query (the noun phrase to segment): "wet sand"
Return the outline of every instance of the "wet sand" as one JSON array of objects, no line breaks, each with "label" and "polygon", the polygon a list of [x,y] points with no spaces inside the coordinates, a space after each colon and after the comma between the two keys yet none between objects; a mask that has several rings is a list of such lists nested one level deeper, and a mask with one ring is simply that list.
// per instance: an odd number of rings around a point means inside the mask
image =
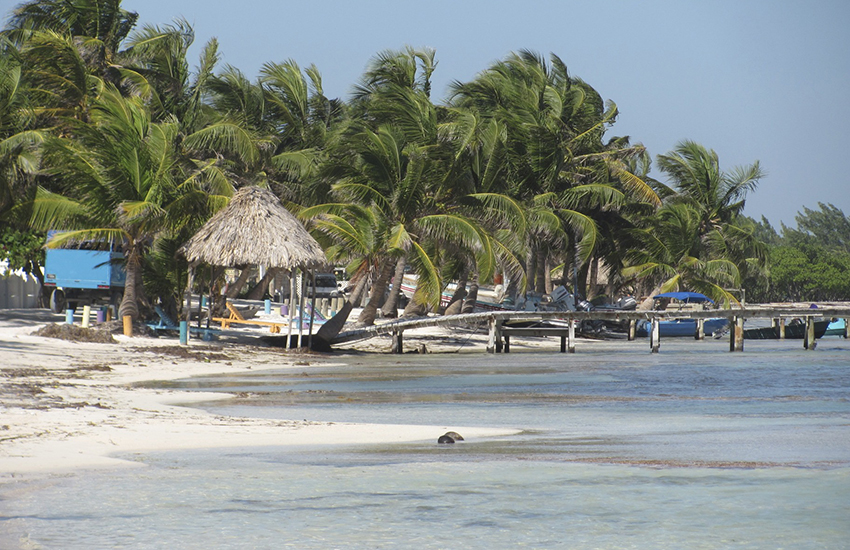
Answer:
[{"label": "wet sand", "polygon": [[[227,393],[213,394],[141,387],[136,383],[171,380],[199,375],[229,374],[266,369],[292,368],[307,372],[312,367],[340,361],[341,352],[323,355],[266,346],[260,338],[268,334],[264,329],[242,329],[230,331],[214,342],[191,340],[188,346],[180,346],[176,337],[114,336],[115,343],[88,343],[38,336],[33,333],[45,325],[62,322],[64,317],[45,310],[2,310],[0,318],[0,483],[31,475],[103,467],[139,466],[138,462],[114,457],[139,452],[204,448],[278,445],[295,446],[385,443],[432,440],[451,429],[476,437],[512,433],[506,430],[457,426],[434,426],[306,422],[298,419],[272,420],[215,415],[191,407],[192,403],[229,398]],[[412,350],[424,343],[430,351],[452,352],[476,339],[475,351],[482,354],[486,334],[470,332],[466,334],[425,334],[407,341]],[[386,352],[389,344],[388,338],[349,346],[348,351]]]}]

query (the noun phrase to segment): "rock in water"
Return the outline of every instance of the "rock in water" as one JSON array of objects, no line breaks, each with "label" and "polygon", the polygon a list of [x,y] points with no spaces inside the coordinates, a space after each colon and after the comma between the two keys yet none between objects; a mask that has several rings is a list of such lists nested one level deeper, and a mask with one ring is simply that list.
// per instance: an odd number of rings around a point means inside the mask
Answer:
[{"label": "rock in water", "polygon": [[454,444],[455,440],[451,437],[448,435],[443,435],[438,438],[438,444]]},{"label": "rock in water", "polygon": [[445,435],[455,440],[456,441],[464,441],[464,439],[459,433],[452,431],[448,431]]}]

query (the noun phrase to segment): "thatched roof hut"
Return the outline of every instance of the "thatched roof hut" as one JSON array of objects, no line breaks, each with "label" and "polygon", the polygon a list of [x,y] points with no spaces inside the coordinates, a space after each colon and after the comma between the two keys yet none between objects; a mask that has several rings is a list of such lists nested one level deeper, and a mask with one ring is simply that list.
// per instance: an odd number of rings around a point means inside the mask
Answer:
[{"label": "thatched roof hut", "polygon": [[250,265],[261,265],[271,268],[314,270],[327,266],[328,262],[321,246],[306,230],[302,223],[286,209],[271,191],[256,187],[248,187],[238,190],[232,197],[228,205],[217,213],[190,239],[178,250],[178,254],[183,255],[191,265],[205,264],[224,267],[244,267]]}]

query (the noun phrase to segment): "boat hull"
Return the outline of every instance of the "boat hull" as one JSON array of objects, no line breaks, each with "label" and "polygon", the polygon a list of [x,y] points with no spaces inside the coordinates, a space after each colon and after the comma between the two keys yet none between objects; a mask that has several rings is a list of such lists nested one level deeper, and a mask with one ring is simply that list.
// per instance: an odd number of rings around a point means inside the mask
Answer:
[{"label": "boat hull", "polygon": [[[659,322],[659,337],[695,337],[697,329],[697,321],[694,319],[673,319]],[[728,324],[728,320],[724,318],[711,318],[704,321],[704,334],[711,335],[726,328]],[[651,325],[649,321],[641,321],[636,328],[636,335],[641,337],[649,335]]]},{"label": "boat hull", "polygon": [[[768,327],[745,329],[743,332],[744,339],[779,339],[779,326]],[[802,339],[805,334],[806,326],[804,322],[799,324],[787,324],[785,327],[785,339]],[[822,338],[826,332],[827,328],[831,320],[814,321],[814,330],[816,339]]]}]

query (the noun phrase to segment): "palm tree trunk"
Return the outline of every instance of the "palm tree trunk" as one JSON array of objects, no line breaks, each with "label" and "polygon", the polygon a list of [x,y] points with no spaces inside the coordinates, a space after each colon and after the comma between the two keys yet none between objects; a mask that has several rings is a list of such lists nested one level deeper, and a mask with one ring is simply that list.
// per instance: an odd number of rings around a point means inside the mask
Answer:
[{"label": "palm tree trunk", "polygon": [[661,293],[661,284],[659,284],[651,291],[645,299],[638,304],[637,310],[651,310],[654,304],[653,296]]},{"label": "palm tree trunk", "polygon": [[339,311],[321,327],[317,333],[313,336],[312,349],[317,350],[330,350],[330,341],[340,333],[346,322],[352,310],[359,301],[368,281],[368,277],[364,275],[357,283],[354,290]]},{"label": "palm tree trunk", "polygon": [[535,290],[536,277],[537,273],[537,262],[536,247],[534,242],[532,242],[527,255],[526,269],[527,277],[526,292]]},{"label": "palm tree trunk", "polygon": [[598,258],[595,256],[593,256],[590,261],[590,269],[588,285],[588,294],[587,299],[589,300],[596,296],[598,284],[597,285],[598,277]]},{"label": "palm tree trunk", "polygon": [[386,291],[393,269],[393,264],[387,261],[383,266],[376,281],[374,283],[371,288],[368,302],[359,315],[358,322],[364,326],[369,326],[374,325],[378,310],[378,306]]},{"label": "palm tree trunk", "polygon": [[246,283],[248,279],[253,273],[253,267],[247,266],[242,269],[238,278],[232,285],[229,285],[226,295],[227,298],[235,298],[239,293]]},{"label": "palm tree trunk", "polygon": [[257,284],[248,292],[246,298],[250,300],[262,300],[269,284],[276,276],[280,270],[279,268],[270,268]]},{"label": "palm tree trunk", "polygon": [[401,294],[401,286],[403,279],[406,263],[406,259],[403,255],[397,262],[392,284],[392,291],[385,302],[381,309],[383,317],[388,318],[396,318],[398,315],[398,301]]},{"label": "palm tree trunk", "polygon": [[542,294],[546,292],[545,276],[546,270],[546,256],[547,258],[546,249],[542,242],[537,251],[536,262],[536,273],[534,289],[538,293]]},{"label": "palm tree trunk", "polygon": [[443,312],[444,315],[451,315],[460,313],[463,306],[463,299],[467,296],[467,292],[466,288],[467,284],[467,272],[465,268],[462,272],[457,284],[457,288]]},{"label": "palm tree trunk", "polygon": [[404,317],[418,317],[426,315],[428,310],[428,304],[426,300],[422,298],[419,287],[417,287],[411,299],[405,308],[403,314]]},{"label": "palm tree trunk", "polygon": [[471,313],[473,312],[477,302],[477,296],[479,288],[479,274],[475,271],[469,286],[469,291],[466,298],[463,303],[462,313]]},{"label": "palm tree trunk", "polygon": [[577,281],[578,283],[577,287],[581,290],[580,294],[584,299],[589,299],[588,292],[588,283],[587,285],[589,270],[589,263],[585,263],[581,265],[578,271],[578,277]]},{"label": "palm tree trunk", "polygon": [[126,274],[124,294],[119,309],[119,317],[130,316],[135,322],[139,317],[139,311],[137,301],[137,282],[141,280],[141,265],[139,256],[135,247],[131,246],[127,253],[127,258],[125,266]]}]

